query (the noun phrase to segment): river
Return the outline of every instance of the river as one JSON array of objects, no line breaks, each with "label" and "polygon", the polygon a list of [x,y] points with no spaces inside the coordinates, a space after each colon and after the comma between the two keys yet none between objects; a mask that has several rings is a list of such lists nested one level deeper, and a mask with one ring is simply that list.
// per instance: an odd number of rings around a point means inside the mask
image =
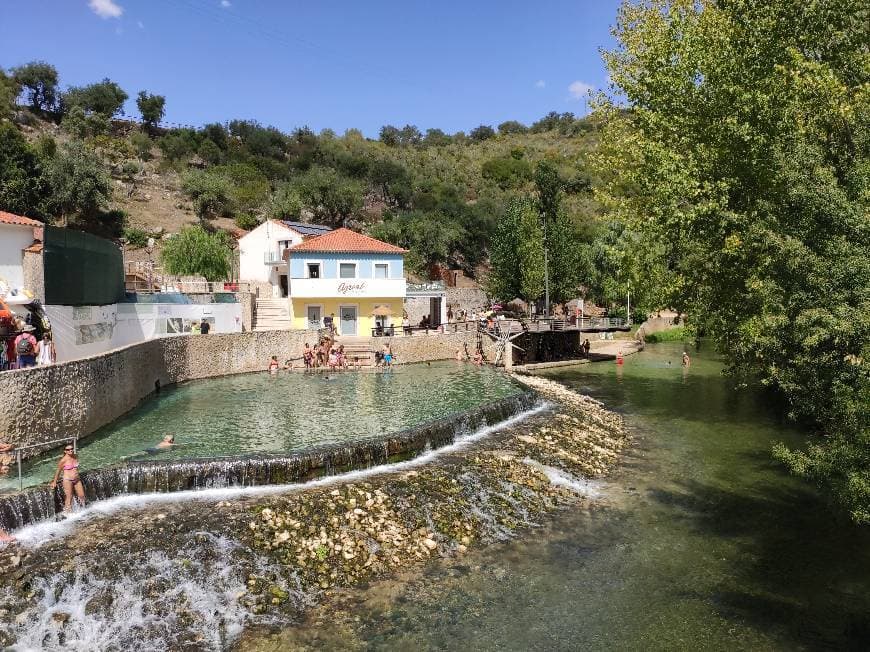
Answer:
[{"label": "river", "polygon": [[551,371],[545,375],[595,397],[624,414],[635,436],[635,444],[591,508],[565,511],[540,530],[525,532],[518,540],[477,551],[459,563],[432,565],[424,575],[382,600],[360,595],[349,646],[371,649],[529,650],[820,649],[867,649],[870,644],[870,530],[853,526],[846,516],[809,485],[789,476],[770,456],[771,445],[778,440],[799,446],[806,436],[784,420],[773,403],[762,392],[736,389],[721,373],[723,364],[707,350],[692,351],[692,365],[684,370],[679,362],[683,344],[656,344],[626,359],[624,367],[601,363]]}]

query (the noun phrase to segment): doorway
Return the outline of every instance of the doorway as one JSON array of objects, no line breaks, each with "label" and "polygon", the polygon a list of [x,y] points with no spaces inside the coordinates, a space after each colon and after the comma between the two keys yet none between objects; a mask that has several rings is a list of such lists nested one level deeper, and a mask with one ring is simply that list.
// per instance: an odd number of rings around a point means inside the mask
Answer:
[{"label": "doorway", "polygon": [[308,328],[313,329],[318,329],[322,327],[322,307],[309,305],[306,309]]},{"label": "doorway", "polygon": [[340,306],[340,335],[357,335],[357,306]]},{"label": "doorway", "polygon": [[279,278],[280,290],[282,299],[288,297],[288,277],[286,274],[282,274]]}]

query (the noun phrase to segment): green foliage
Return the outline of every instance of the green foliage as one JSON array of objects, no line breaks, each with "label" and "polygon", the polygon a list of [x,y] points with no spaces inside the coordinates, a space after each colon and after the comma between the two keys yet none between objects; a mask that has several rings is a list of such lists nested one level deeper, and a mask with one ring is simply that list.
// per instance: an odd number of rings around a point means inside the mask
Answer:
[{"label": "green foliage", "polygon": [[678,327],[670,329],[648,334],[644,336],[645,342],[650,343],[672,342],[679,341],[689,341],[689,335],[687,331],[684,327]]},{"label": "green foliage", "polygon": [[222,231],[210,233],[200,226],[185,227],[180,233],[165,241],[161,255],[161,263],[168,274],[179,275],[203,276],[209,281],[219,281],[228,277],[230,270],[230,258],[231,250],[228,235]]},{"label": "green foliage", "polygon": [[233,207],[231,192],[231,184],[225,176],[207,171],[193,171],[186,174],[182,181],[182,189],[193,201],[195,213],[203,221],[223,215],[230,215]]},{"label": "green foliage", "polygon": [[520,122],[515,120],[508,120],[498,125],[498,131],[500,135],[521,134],[528,132],[528,127]]},{"label": "green foliage", "polygon": [[531,164],[526,161],[512,158],[498,158],[487,161],[482,165],[481,172],[483,178],[490,180],[497,184],[503,190],[519,187],[532,178],[533,173]]},{"label": "green foliage", "polygon": [[266,208],[267,218],[280,220],[297,221],[300,219],[301,212],[303,208],[303,201],[299,194],[291,184],[287,183],[283,183],[278,186],[270,196]]},{"label": "green foliage", "polygon": [[65,223],[70,216],[77,215],[86,219],[97,217],[106,206],[111,194],[111,188],[109,176],[102,162],[92,150],[77,142],[72,142],[61,149],[46,165],[45,179],[50,189],[48,204],[51,211],[61,217],[61,222]]},{"label": "green foliage", "polygon": [[410,271],[424,276],[431,265],[445,262],[453,251],[464,234],[461,228],[453,222],[440,216],[420,211],[411,211],[387,220],[371,229],[370,234],[374,237],[408,249],[412,252],[405,261]]},{"label": "green foliage", "polygon": [[870,522],[870,371],[870,222],[867,218],[870,182],[870,69],[866,59],[867,10],[862,0],[824,0],[807,4],[784,0],[738,0],[726,3],[662,0],[622,6],[615,31],[620,46],[605,55],[611,78],[632,109],[604,104],[605,127],[599,169],[607,184],[602,197],[629,228],[640,252],[658,252],[655,258],[640,256],[649,275],[660,281],[659,301],[687,313],[693,323],[716,340],[736,371],[751,375],[784,393],[794,416],[815,424],[829,436],[798,452],[778,446],[774,453],[797,474],[829,487],[859,522]]},{"label": "green foliage", "polygon": [[12,69],[12,74],[15,81],[24,92],[30,105],[34,110],[51,111],[55,108],[57,101],[58,74],[55,67],[43,61],[34,61]]},{"label": "green foliage", "polygon": [[261,223],[259,219],[249,213],[241,213],[236,216],[234,220],[237,227],[243,230],[249,231],[254,229]]},{"label": "green foliage", "polygon": [[16,107],[15,102],[20,93],[20,87],[13,77],[6,74],[6,72],[0,67],[0,120],[12,118]]},{"label": "green foliage", "polygon": [[149,236],[148,232],[139,228],[126,228],[123,232],[123,236],[126,241],[128,246],[135,249],[138,249],[146,247],[148,242]]},{"label": "green foliage", "polygon": [[199,138],[196,131],[189,129],[179,129],[171,131],[158,140],[158,146],[162,152],[164,157],[170,162],[177,162],[185,160],[191,156],[199,148]]},{"label": "green foliage", "polygon": [[82,108],[87,113],[96,113],[110,119],[122,111],[122,107],[128,96],[118,84],[106,78],[100,82],[81,87],[72,87],[63,95],[62,102],[65,111],[77,106]]},{"label": "green foliage", "polygon": [[221,163],[224,157],[223,151],[220,148],[215,142],[208,138],[204,138],[200,144],[197,153],[205,162],[214,165]]},{"label": "green foliage", "polygon": [[226,188],[231,201],[227,208],[226,213],[234,210],[249,212],[255,210],[265,202],[269,194],[270,188],[268,180],[257,168],[249,164],[241,163],[234,163],[215,167],[204,174],[211,176],[222,176],[226,181]]},{"label": "green foliage", "polygon": [[423,140],[423,136],[417,127],[413,125],[406,125],[400,129],[391,125],[385,125],[380,129],[379,139],[385,144],[392,147],[399,146],[413,146],[421,144]]},{"label": "green foliage", "polygon": [[110,125],[108,117],[102,114],[96,113],[87,114],[83,108],[79,106],[72,106],[64,114],[61,124],[62,129],[73,137],[79,140],[108,133]]},{"label": "green foliage", "polygon": [[39,219],[45,219],[47,215],[45,204],[49,191],[42,174],[42,166],[38,155],[14,126],[7,122],[0,122],[0,210]]},{"label": "green foliage", "polygon": [[448,145],[453,141],[450,136],[440,129],[434,128],[426,129],[425,137],[423,139],[423,145],[427,147],[440,147]]},{"label": "green foliage", "polygon": [[472,130],[469,134],[470,139],[477,142],[481,142],[489,139],[495,136],[496,132],[490,125],[480,125]]},{"label": "green foliage", "polygon": [[137,100],[137,106],[140,112],[143,121],[148,127],[152,128],[156,127],[163,118],[165,113],[165,97],[160,95],[150,94],[143,90],[138,93]]},{"label": "green foliage", "polygon": [[358,182],[342,176],[334,169],[315,166],[292,183],[303,201],[305,207],[312,211],[317,221],[333,226],[340,226],[362,208],[363,200],[363,186]]},{"label": "green foliage", "polygon": [[151,159],[152,142],[148,135],[140,131],[135,131],[130,136],[130,143],[137,157],[143,161],[147,161]]}]

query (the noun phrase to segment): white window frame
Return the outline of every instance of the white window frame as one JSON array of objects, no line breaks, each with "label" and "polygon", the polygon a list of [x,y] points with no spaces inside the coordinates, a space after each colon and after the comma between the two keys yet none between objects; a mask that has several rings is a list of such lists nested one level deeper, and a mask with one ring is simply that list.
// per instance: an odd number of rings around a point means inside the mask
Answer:
[{"label": "white window frame", "polygon": [[[336,262],[337,266],[336,271],[338,280],[346,279],[359,279],[359,261],[355,260],[338,260]],[[344,264],[352,264],[354,267],[354,277],[341,277],[341,266]]]},{"label": "white window frame", "polygon": [[385,280],[391,278],[391,265],[389,261],[383,262],[373,261],[372,266],[372,279],[378,279],[375,273],[376,266],[386,266],[386,275],[384,278]]},{"label": "white window frame", "polygon": [[325,278],[325,265],[323,260],[313,259],[303,259],[303,278],[314,278],[309,276],[308,264],[318,264],[320,269],[320,277],[314,280],[321,280]]}]

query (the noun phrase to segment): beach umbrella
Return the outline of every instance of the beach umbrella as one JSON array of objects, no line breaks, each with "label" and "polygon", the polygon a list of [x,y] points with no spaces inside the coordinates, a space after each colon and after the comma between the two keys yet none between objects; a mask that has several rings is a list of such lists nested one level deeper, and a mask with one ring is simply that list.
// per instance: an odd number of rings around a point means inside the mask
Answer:
[{"label": "beach umbrella", "polygon": [[376,305],[372,312],[373,315],[378,316],[392,316],[392,311],[390,307],[382,304],[378,304],[380,305]]}]

